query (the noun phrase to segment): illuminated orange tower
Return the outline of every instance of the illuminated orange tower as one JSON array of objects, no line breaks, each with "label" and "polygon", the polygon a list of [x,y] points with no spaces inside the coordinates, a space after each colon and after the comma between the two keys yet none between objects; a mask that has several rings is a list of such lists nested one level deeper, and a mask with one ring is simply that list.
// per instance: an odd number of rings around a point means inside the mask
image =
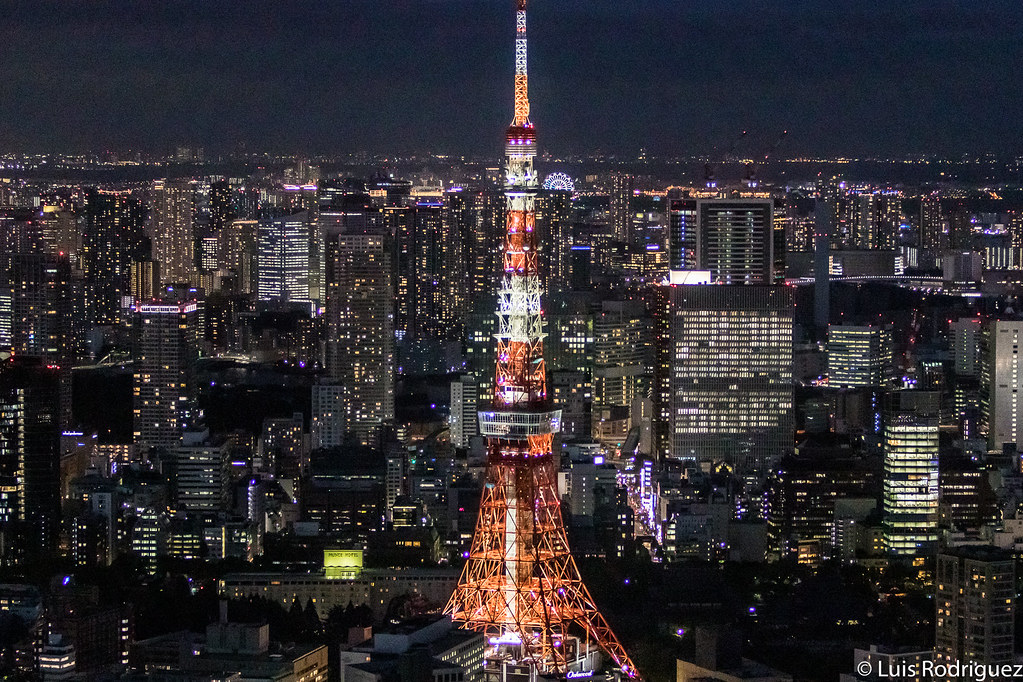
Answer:
[{"label": "illuminated orange tower", "polygon": [[517,0],[516,31],[515,116],[506,136],[506,232],[504,242],[504,270],[498,296],[497,359],[493,409],[479,412],[480,431],[488,440],[488,462],[479,515],[468,559],[446,612],[465,627],[485,632],[491,645],[508,647],[517,659],[531,663],[539,676],[559,678],[568,676],[570,627],[574,625],[586,642],[604,650],[628,678],[637,678],[637,670],[595,606],[568,548],[557,489],[557,476],[551,442],[560,425],[560,410],[552,409],[547,391],[543,346],[545,331],[534,207],[538,184],[533,162],[536,152],[535,130],[529,119],[526,58],[526,0]]}]

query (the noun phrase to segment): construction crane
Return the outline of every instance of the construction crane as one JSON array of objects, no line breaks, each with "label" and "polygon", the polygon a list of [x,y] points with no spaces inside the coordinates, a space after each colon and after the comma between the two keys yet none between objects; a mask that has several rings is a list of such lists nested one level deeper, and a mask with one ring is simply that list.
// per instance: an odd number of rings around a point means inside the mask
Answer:
[{"label": "construction crane", "polygon": [[[717,187],[715,172],[713,161],[708,161],[705,165],[705,184],[708,189],[713,189]],[[732,157],[737,146],[742,139],[746,136],[748,131],[743,130],[740,135],[733,140],[724,155],[723,161],[727,161]]]},{"label": "construction crane", "polygon": [[[754,188],[759,184],[756,175],[756,162],[752,160],[747,164],[746,173],[743,182],[747,187]],[[761,163],[765,164],[776,150],[787,135],[788,131],[784,130],[774,143],[769,148],[762,159]]]}]

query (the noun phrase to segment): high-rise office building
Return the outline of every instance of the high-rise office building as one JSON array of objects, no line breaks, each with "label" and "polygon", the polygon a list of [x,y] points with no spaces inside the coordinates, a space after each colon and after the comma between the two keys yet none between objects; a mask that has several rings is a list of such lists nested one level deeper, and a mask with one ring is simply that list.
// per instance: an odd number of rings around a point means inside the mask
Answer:
[{"label": "high-rise office building", "polygon": [[135,358],[133,388],[134,440],[141,448],[170,448],[179,444],[183,432],[190,422],[195,408],[195,363],[198,357],[199,309],[200,303],[192,292],[170,289],[164,291],[159,298],[136,303],[134,307]]},{"label": "high-rise office building", "polygon": [[939,498],[939,398],[937,393],[925,391],[899,391],[890,396],[890,404],[885,415],[883,446],[884,463],[883,504],[884,537],[887,551],[894,556],[921,556],[933,552],[938,538]]},{"label": "high-rise office building", "polygon": [[892,350],[892,330],[890,325],[830,325],[828,329],[827,351],[829,385],[840,387],[869,387],[882,388],[890,385],[894,377],[894,362]]},{"label": "high-rise office building", "polygon": [[940,254],[949,247],[948,224],[939,199],[932,196],[923,196],[920,201],[919,228],[919,244],[921,248],[933,254]]},{"label": "high-rise office building", "polygon": [[668,229],[669,267],[673,270],[697,270],[696,251],[697,227],[697,199],[672,199],[669,204]]},{"label": "high-rise office building", "polygon": [[[980,545],[942,550],[938,555],[934,581],[936,588],[935,648],[934,659],[936,664],[966,663],[984,666],[1014,663],[1016,586],[1015,581],[1015,562],[1010,552]],[[995,674],[991,679],[1002,679]]]},{"label": "high-rise office building", "polygon": [[310,301],[309,290],[310,264],[310,229],[308,212],[303,212],[285,217],[261,220],[258,229],[258,298],[263,301]]},{"label": "high-rise office building", "polygon": [[1023,425],[1023,356],[1020,349],[1020,343],[1023,338],[1023,320],[989,320],[983,327],[980,346],[981,360],[980,375],[981,431],[986,431],[989,448],[999,450],[1008,443],[1020,445]]},{"label": "high-rise office building", "polygon": [[765,477],[773,460],[787,453],[793,445],[792,324],[793,308],[792,293],[789,287],[757,286],[678,285],[671,287],[671,343],[670,410],[671,456],[676,459],[693,460],[706,468],[725,463],[744,476],[759,478]]},{"label": "high-rise office building", "polygon": [[122,320],[123,305],[130,292],[131,263],[149,257],[149,248],[143,232],[145,212],[141,202],[130,192],[116,192],[90,189],[86,194],[85,213],[86,218],[82,257],[82,262],[87,288],[87,306],[90,320],[97,324],[116,324]]},{"label": "high-rise office building", "polygon": [[392,247],[386,234],[371,230],[360,232],[343,232],[329,237],[326,250],[328,271],[326,311],[328,332],[327,373],[331,380],[342,385],[345,430],[354,434],[363,445],[371,445],[382,424],[394,419],[395,336],[394,331],[394,277],[392,267]]},{"label": "high-rise office building", "polygon": [[769,199],[681,199],[670,202],[668,244],[670,269],[710,271],[711,282],[727,284],[770,284],[785,273],[777,273],[774,221],[774,202]]},{"label": "high-rise office building", "polygon": [[950,326],[951,346],[953,369],[956,376],[963,377],[978,377],[983,364],[981,352],[984,320],[978,317],[956,319]]},{"label": "high-rise office building", "polygon": [[165,283],[187,283],[192,281],[196,268],[195,248],[196,238],[194,227],[195,197],[195,182],[190,180],[159,180],[153,183],[149,233],[152,244],[152,257],[161,264],[160,271]]},{"label": "high-rise office building", "polygon": [[718,199],[703,199],[698,202],[698,225],[696,245],[696,270],[710,270],[712,282],[728,284],[769,284],[774,282],[773,202],[769,200],[747,199],[738,200]]}]

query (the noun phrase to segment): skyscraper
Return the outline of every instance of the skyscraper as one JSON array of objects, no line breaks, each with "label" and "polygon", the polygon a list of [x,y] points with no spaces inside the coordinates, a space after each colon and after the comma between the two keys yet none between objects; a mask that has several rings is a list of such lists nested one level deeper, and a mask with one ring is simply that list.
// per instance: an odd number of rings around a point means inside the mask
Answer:
[{"label": "skyscraper", "polygon": [[632,201],[634,190],[635,177],[629,174],[616,172],[610,175],[610,209],[612,226],[612,235],[616,241],[628,243],[632,243]]},{"label": "skyscraper", "polygon": [[938,255],[949,247],[948,224],[939,199],[932,196],[923,196],[920,201],[919,228],[919,246],[933,255]]},{"label": "skyscraper", "polygon": [[985,321],[978,317],[964,317],[956,320],[950,325],[951,344],[950,342],[954,374],[960,377],[978,377],[984,364],[981,352]]},{"label": "skyscraper", "polygon": [[939,445],[939,401],[937,393],[922,391],[899,391],[890,396],[891,403],[885,417],[883,449],[884,460],[883,520],[885,541],[888,552],[895,556],[913,556],[926,555],[932,552],[938,539],[939,491],[938,451]]},{"label": "skyscraper", "polygon": [[568,288],[570,283],[570,268],[569,257],[573,243],[572,225],[571,221],[572,211],[572,192],[564,189],[550,189],[544,188],[536,199],[536,219],[538,232],[544,240],[551,245],[546,265],[551,291]]},{"label": "skyscraper", "polygon": [[116,192],[92,189],[87,192],[85,206],[86,223],[83,244],[82,262],[87,288],[87,307],[90,319],[97,324],[114,324],[121,321],[124,301],[130,292],[131,262],[149,257],[149,248],[143,233],[145,211],[140,201],[130,192]]},{"label": "skyscraper", "polygon": [[259,223],[254,220],[234,219],[220,231],[218,254],[219,264],[222,269],[233,272],[237,281],[236,288],[241,293],[255,292],[258,266],[258,239]]},{"label": "skyscraper", "polygon": [[[461,278],[461,271],[458,264],[458,245],[450,214],[445,211],[444,203],[433,201],[418,201],[414,210],[413,242],[410,279],[412,291],[412,306],[411,313],[413,320],[410,331],[412,335],[423,339],[460,338],[461,334],[456,325],[456,314],[459,309],[458,289],[455,285]],[[415,337],[409,342],[417,343]]]},{"label": "skyscraper", "polygon": [[677,199],[669,203],[669,261],[671,269],[710,271],[712,282],[727,284],[770,284],[776,282],[776,269],[774,221],[774,202],[769,199]]},{"label": "skyscraper", "polygon": [[[59,490],[60,434],[60,372],[36,359],[23,360],[16,357],[0,363],[0,525],[8,532],[14,524],[24,524],[32,546],[50,550],[56,543],[60,520]],[[13,548],[2,548],[0,554],[9,556]],[[15,553],[23,552],[29,547],[19,547]]]},{"label": "skyscraper", "polygon": [[46,235],[46,225],[37,212],[11,211],[0,214],[0,342],[16,354],[44,359],[49,364],[66,364],[66,351],[71,347],[72,293],[71,270],[68,255],[57,252]]},{"label": "skyscraper", "polygon": [[10,285],[10,310],[11,348],[15,354],[38,358],[50,365],[70,365],[76,357],[76,339],[72,332],[74,319],[74,291],[71,268],[68,257],[39,250],[3,254],[6,265],[6,278]]},{"label": "skyscraper", "polygon": [[981,337],[980,397],[981,405],[982,432],[985,428],[990,449],[1001,449],[1007,442],[1020,445],[1023,426],[1023,356],[1020,349],[1020,342],[1023,337],[1023,320],[990,320],[984,325]]},{"label": "skyscraper", "polygon": [[878,230],[878,196],[872,193],[853,194],[850,198],[853,216],[852,225],[851,244],[854,248],[868,250],[880,248],[880,242]]},{"label": "skyscraper", "polygon": [[773,202],[769,200],[744,199],[740,200],[714,199],[703,199],[698,202],[698,227],[696,245],[696,270],[710,270],[713,282],[729,284],[771,284],[774,280]]},{"label": "skyscraper", "polygon": [[190,180],[159,180],[153,183],[149,234],[153,244],[152,253],[153,259],[159,262],[161,275],[166,283],[187,283],[193,280],[196,269],[195,247],[196,237],[193,222],[195,198],[195,183]]},{"label": "skyscraper", "polygon": [[307,212],[301,212],[287,217],[260,220],[258,230],[258,296],[261,301],[310,302],[309,289],[310,265],[310,230]]},{"label": "skyscraper", "polygon": [[327,372],[331,380],[343,386],[344,428],[365,445],[372,444],[382,424],[394,419],[395,338],[394,329],[394,281],[391,242],[386,234],[373,230],[359,231],[353,228],[351,233],[342,231],[328,237],[326,252],[328,270],[326,312],[328,333]]},{"label": "skyscraper", "polygon": [[136,303],[134,307],[135,359],[133,387],[134,439],[141,449],[170,448],[178,445],[184,430],[189,424],[193,415],[195,394],[195,365],[198,355],[199,302],[191,292],[167,289],[158,298]]},{"label": "skyscraper", "polygon": [[223,230],[227,228],[236,217],[236,210],[234,204],[234,193],[230,184],[225,180],[211,182],[209,196],[209,231],[210,235],[218,238]]},{"label": "skyscraper", "polygon": [[792,326],[792,293],[789,287],[759,286],[680,285],[671,287],[671,398],[670,429],[672,458],[695,461],[706,468],[725,463],[744,476],[763,479],[773,460],[789,451],[793,444]]},{"label": "skyscraper", "polygon": [[698,229],[697,210],[697,199],[672,199],[669,204],[668,231],[669,267],[673,270],[694,270],[698,269],[696,258],[697,234]]}]

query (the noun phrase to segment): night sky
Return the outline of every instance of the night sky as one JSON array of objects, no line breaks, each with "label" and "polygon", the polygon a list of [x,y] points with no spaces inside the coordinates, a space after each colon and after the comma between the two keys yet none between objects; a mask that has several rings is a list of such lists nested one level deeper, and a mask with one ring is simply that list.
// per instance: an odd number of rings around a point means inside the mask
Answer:
[{"label": "night sky", "polygon": [[[244,142],[250,150],[306,153],[427,151],[500,155],[499,139],[512,111],[513,9],[512,0],[380,0],[151,2],[147,0],[1,1],[0,6],[0,151],[170,150],[176,144],[202,144],[212,151],[229,151]],[[720,151],[741,128],[751,130],[745,150],[763,152],[786,127],[790,132],[780,153],[868,155],[978,152],[1023,153],[1023,3],[998,0],[910,0],[903,2],[856,0],[533,0],[530,9],[530,96],[542,148],[557,154],[602,151],[633,155],[643,145],[654,155]]]}]

